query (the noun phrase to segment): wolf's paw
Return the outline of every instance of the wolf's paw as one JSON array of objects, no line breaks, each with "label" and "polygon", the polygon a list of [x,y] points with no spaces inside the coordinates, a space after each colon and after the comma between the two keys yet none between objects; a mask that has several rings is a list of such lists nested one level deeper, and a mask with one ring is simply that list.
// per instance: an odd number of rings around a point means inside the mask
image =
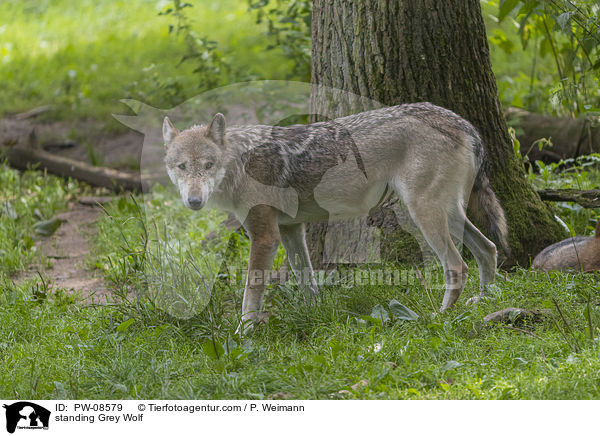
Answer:
[{"label": "wolf's paw", "polygon": [[478,303],[484,300],[485,297],[481,295],[476,295],[470,298],[466,301],[466,305],[473,305]]},{"label": "wolf's paw", "polygon": [[455,305],[453,303],[452,305],[446,306],[441,306],[438,312],[436,313],[442,313],[455,309]]},{"label": "wolf's paw", "polygon": [[262,312],[258,313],[252,313],[247,316],[243,317],[235,331],[235,335],[244,335],[249,333],[259,324],[267,322],[270,316],[270,312]]}]

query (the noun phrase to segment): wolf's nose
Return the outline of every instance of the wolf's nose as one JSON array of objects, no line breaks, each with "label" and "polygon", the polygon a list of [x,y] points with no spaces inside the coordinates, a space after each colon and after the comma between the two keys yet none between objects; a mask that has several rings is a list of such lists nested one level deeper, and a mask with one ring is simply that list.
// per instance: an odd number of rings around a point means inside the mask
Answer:
[{"label": "wolf's nose", "polygon": [[188,204],[191,209],[197,210],[202,208],[203,206],[203,202],[201,198],[199,197],[189,197],[188,200]]}]

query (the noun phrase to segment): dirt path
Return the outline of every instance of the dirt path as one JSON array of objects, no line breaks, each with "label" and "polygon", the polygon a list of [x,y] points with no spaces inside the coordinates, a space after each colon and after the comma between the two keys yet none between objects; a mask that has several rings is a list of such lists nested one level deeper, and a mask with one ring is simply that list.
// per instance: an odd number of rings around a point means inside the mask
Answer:
[{"label": "dirt path", "polygon": [[[28,112],[0,119],[0,147],[17,145],[28,140],[30,131],[34,128],[41,146],[47,151],[56,155],[94,164],[98,163],[113,168],[123,170],[138,170],[143,143],[143,135],[131,130],[112,131],[103,124],[92,120],[86,121],[77,120],[55,121],[40,119],[38,115],[52,113],[52,107],[40,107]],[[90,238],[96,230],[94,223],[103,212],[91,202],[86,205],[76,203],[67,211],[56,216],[65,221],[53,236],[46,238],[39,237],[36,246],[46,258],[39,264],[31,265],[28,270],[15,278],[17,282],[36,277],[39,270],[45,280],[49,282],[54,290],[61,289],[79,293],[85,302],[105,303],[109,293],[100,273],[88,270],[85,265],[90,249]]]},{"label": "dirt path", "polygon": [[62,289],[79,294],[86,303],[106,303],[109,292],[99,272],[90,271],[85,264],[91,245],[89,239],[96,230],[94,224],[102,212],[99,207],[76,204],[69,210],[56,216],[64,221],[55,234],[50,237],[40,239],[36,244],[41,253],[46,256],[51,266],[41,265],[33,265],[18,281],[37,276],[38,270],[45,280],[50,283],[53,290]]}]

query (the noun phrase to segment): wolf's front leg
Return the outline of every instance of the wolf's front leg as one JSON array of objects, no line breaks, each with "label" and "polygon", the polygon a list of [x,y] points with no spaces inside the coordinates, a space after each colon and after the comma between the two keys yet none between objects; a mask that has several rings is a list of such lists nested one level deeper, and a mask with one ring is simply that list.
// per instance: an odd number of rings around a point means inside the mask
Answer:
[{"label": "wolf's front leg", "polygon": [[249,234],[251,242],[248,271],[242,305],[242,324],[238,328],[237,332],[246,331],[255,323],[261,320],[261,308],[264,291],[272,264],[280,242],[280,236],[277,221],[276,211],[269,206],[259,205],[251,209],[244,225]]}]

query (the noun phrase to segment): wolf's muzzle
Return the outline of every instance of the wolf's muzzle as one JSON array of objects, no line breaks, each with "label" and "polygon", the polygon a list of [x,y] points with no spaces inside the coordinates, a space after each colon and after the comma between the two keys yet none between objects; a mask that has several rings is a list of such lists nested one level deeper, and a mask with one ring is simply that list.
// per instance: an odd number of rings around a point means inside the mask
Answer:
[{"label": "wolf's muzzle", "polygon": [[188,200],[188,207],[193,210],[197,210],[201,209],[204,205],[204,204],[203,200],[199,197],[189,197]]}]

